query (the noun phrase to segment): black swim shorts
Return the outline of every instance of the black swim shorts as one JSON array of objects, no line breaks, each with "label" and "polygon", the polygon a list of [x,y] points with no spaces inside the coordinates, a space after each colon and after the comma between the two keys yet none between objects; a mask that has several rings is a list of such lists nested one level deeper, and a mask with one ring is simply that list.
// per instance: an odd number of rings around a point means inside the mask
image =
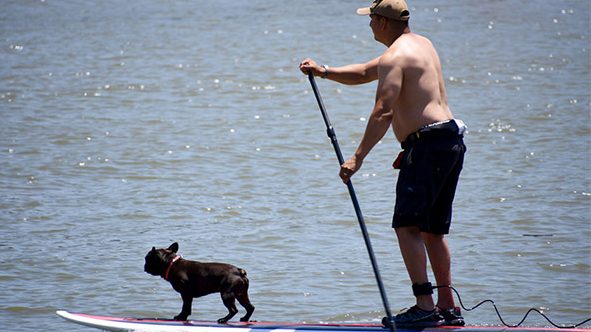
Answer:
[{"label": "black swim shorts", "polygon": [[392,224],[394,228],[409,226],[416,226],[423,232],[438,234],[448,234],[452,216],[452,205],[460,173],[462,169],[466,148],[463,141],[463,135],[456,130],[450,129],[450,125],[446,125],[441,128],[431,128],[425,133],[419,131],[420,135],[413,134],[412,139],[407,139],[403,144],[404,153],[400,160],[400,170],[396,190],[396,204]]}]

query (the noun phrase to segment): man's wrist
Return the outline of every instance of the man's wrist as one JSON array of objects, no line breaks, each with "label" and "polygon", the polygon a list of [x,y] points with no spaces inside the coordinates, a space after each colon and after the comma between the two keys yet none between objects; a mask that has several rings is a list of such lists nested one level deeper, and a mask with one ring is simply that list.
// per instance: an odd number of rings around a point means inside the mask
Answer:
[{"label": "man's wrist", "polygon": [[324,70],[325,71],[321,74],[321,78],[323,78],[323,79],[327,77],[329,73],[329,66],[327,65],[323,65],[321,66]]}]

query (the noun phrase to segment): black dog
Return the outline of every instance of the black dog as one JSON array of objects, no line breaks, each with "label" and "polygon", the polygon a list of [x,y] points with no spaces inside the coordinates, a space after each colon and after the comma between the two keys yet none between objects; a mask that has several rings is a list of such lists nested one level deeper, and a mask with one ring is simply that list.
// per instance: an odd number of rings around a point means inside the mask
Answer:
[{"label": "black dog", "polygon": [[225,323],[233,317],[238,311],[235,304],[235,299],[247,310],[246,315],[239,320],[246,323],[250,318],[255,308],[250,302],[248,295],[249,280],[246,276],[246,271],[229,264],[219,263],[204,263],[182,259],[177,253],[179,245],[175,242],[166,249],[158,249],[154,248],[146,255],[144,271],[155,276],[160,276],[171,283],[173,289],[180,293],[183,301],[182,311],[173,319],[178,320],[186,320],[191,313],[192,302],[194,298],[217,292],[221,293],[222,300],[229,312],[225,317],[218,319],[218,323]]}]

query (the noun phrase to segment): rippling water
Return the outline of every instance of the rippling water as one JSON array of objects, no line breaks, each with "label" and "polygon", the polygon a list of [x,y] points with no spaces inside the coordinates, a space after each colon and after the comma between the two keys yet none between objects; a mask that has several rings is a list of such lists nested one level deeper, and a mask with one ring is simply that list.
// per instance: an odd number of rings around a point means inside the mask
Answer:
[{"label": "rippling water", "polygon": [[[5,330],[86,330],[55,317],[55,309],[114,315],[173,317],[180,310],[180,298],[166,283],[143,272],[143,256],[153,246],[163,247],[177,240],[186,259],[228,261],[249,270],[256,320],[331,321],[378,321],[382,316],[382,306],[348,194],[337,176],[338,166],[307,80],[297,69],[298,62],[308,55],[329,66],[368,60],[384,50],[372,38],[367,19],[353,14],[365,1],[302,1],[282,2],[245,0],[229,3],[205,1],[3,1],[0,19],[0,325]],[[453,113],[469,125],[467,158],[457,198],[450,242],[454,258],[454,282],[468,307],[486,298],[494,299],[508,323],[516,323],[531,306],[542,310],[558,323],[577,323],[591,316],[591,216],[590,19],[591,7],[587,1],[440,1],[411,1],[413,30],[432,39],[441,54]],[[413,303],[409,282],[390,226],[396,173],[389,166],[399,147],[390,133],[367,160],[354,181],[394,312]],[[345,155],[353,152],[371,109],[375,85],[348,87],[325,81],[318,82]],[[212,296],[195,301],[193,319],[217,319],[226,311],[217,296]],[[499,324],[492,308],[486,305],[464,315],[470,324]],[[535,314],[525,322],[530,325],[548,324]]]}]

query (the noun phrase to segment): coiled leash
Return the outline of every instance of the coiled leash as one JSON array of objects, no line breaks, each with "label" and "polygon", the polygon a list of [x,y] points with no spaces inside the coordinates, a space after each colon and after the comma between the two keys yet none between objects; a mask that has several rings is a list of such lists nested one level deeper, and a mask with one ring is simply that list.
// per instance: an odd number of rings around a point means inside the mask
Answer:
[{"label": "coiled leash", "polygon": [[[505,322],[493,300],[489,299],[484,300],[471,308],[468,308],[464,305],[460,295],[457,289],[450,285],[441,285],[433,286],[429,283],[425,284],[419,285],[418,284],[415,291],[415,285],[413,285],[413,292],[415,296],[433,294],[433,289],[442,288],[450,288],[456,295],[463,310],[468,311],[472,311],[486,303],[490,303],[493,307],[499,319],[504,326],[511,328],[520,327],[531,312],[535,312],[542,316],[546,321],[556,328],[567,329],[572,329],[583,325],[591,321],[590,317],[576,324],[564,325],[559,325],[555,323],[547,316],[539,310],[535,308],[530,308],[521,320],[516,324],[512,325]],[[431,291],[427,289],[431,287]]]}]

